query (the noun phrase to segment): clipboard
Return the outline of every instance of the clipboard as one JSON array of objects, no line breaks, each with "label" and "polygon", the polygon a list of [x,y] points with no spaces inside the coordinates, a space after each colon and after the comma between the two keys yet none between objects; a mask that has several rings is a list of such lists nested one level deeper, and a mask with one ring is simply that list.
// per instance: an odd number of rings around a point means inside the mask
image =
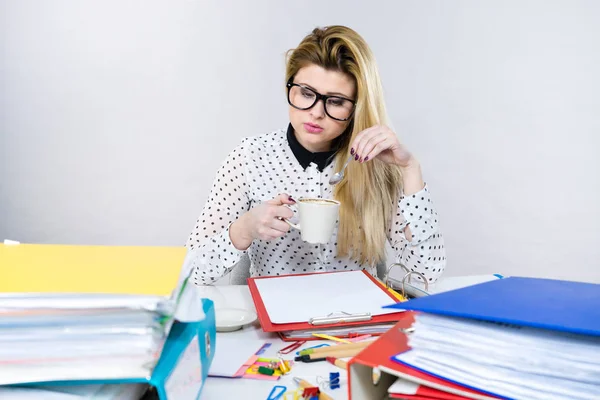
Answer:
[{"label": "clipboard", "polygon": [[[400,312],[389,312],[376,315],[372,312],[366,311],[360,312],[344,310],[323,308],[323,312],[309,317],[300,322],[277,323],[269,313],[259,289],[260,280],[268,279],[289,278],[308,276],[319,276],[350,273],[363,274],[368,278],[367,284],[372,284],[374,288],[380,290],[384,301],[396,302],[397,298],[389,291],[384,284],[364,271],[351,271],[327,272],[311,274],[283,275],[272,277],[257,277],[248,279],[248,286],[257,311],[258,318],[264,331],[279,333],[283,340],[289,341],[294,340],[285,337],[282,332],[314,330],[318,329],[372,325],[389,323],[393,324],[402,318],[403,310],[396,310]],[[386,303],[378,305],[382,310]],[[320,299],[321,303],[326,299]],[[281,300],[285,302],[286,298]]]}]

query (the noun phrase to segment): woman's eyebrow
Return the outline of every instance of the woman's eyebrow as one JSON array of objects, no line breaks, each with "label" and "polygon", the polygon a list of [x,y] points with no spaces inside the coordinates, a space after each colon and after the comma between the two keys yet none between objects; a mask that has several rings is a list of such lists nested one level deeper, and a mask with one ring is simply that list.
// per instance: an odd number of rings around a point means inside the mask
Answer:
[{"label": "woman's eyebrow", "polygon": [[[352,97],[343,93],[337,92],[327,92],[326,95],[334,95],[343,97],[349,99]],[[298,82],[298,84],[305,86],[313,90],[318,92],[319,91],[310,85],[302,82]]]}]

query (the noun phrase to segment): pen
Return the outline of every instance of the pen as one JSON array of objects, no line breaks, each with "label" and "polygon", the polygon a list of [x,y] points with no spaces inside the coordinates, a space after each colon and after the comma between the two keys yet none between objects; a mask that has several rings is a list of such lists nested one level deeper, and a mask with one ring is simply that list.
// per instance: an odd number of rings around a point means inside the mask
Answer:
[{"label": "pen", "polygon": [[[302,379],[295,377],[294,380],[301,388],[315,387],[315,385],[313,385],[306,381]],[[318,399],[321,400],[333,400],[333,398],[325,393],[324,392],[320,392]]]},{"label": "pen", "polygon": [[330,363],[336,366],[345,370],[347,369],[347,361],[341,360],[334,357],[326,357],[326,360]]},{"label": "pen", "polygon": [[324,361],[326,357],[330,357],[329,356],[338,358],[349,357],[354,357],[364,349],[362,348],[355,348],[351,349],[336,351],[332,351],[316,353],[307,354],[299,356],[294,358],[295,361],[310,362],[316,361],[316,359]]}]

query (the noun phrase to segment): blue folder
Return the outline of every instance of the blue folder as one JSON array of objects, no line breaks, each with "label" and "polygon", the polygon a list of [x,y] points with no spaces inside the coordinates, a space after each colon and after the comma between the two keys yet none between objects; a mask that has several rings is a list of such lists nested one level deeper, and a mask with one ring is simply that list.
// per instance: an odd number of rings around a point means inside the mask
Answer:
[{"label": "blue folder", "polygon": [[199,398],[211,364],[214,356],[216,341],[216,325],[214,305],[210,299],[202,299],[202,305],[205,316],[204,320],[189,323],[175,322],[171,328],[160,357],[150,377],[143,377],[128,379],[89,380],[74,381],[22,383],[17,386],[31,386],[29,387],[64,385],[71,386],[93,384],[119,384],[144,383],[154,387],[160,400],[195,400]]},{"label": "blue folder", "polygon": [[420,298],[383,307],[418,311],[441,315],[505,323],[596,336],[600,336],[600,285],[597,284],[547,279],[519,277],[510,277]]}]

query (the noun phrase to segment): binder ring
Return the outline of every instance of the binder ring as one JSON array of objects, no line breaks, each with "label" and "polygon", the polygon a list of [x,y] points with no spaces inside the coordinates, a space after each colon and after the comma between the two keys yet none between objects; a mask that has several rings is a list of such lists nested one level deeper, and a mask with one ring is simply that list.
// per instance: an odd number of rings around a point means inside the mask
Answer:
[{"label": "binder ring", "polygon": [[403,264],[399,263],[392,263],[387,269],[385,279],[385,284],[387,289],[391,288],[389,281],[390,271],[396,266],[400,266],[406,273],[407,274],[410,272]]},{"label": "binder ring", "polygon": [[405,283],[407,278],[409,279],[408,283],[410,283],[410,275],[412,274],[416,274],[420,276],[423,280],[425,284],[425,291],[428,291],[429,289],[427,280],[423,274],[419,272],[415,271],[410,271],[403,277],[402,282],[402,296],[406,297],[405,292]]},{"label": "binder ring", "polygon": [[425,284],[425,291],[429,291],[428,281],[422,273],[415,271],[409,271],[407,267],[400,263],[392,263],[388,268],[386,272],[385,282],[386,288],[392,288],[389,282],[389,278],[390,272],[394,267],[399,266],[406,272],[401,282],[402,284],[402,290],[401,295],[406,298],[406,293],[405,286],[406,280],[408,277],[408,282],[410,285],[410,279],[412,274],[416,274],[420,276],[423,280]]}]

